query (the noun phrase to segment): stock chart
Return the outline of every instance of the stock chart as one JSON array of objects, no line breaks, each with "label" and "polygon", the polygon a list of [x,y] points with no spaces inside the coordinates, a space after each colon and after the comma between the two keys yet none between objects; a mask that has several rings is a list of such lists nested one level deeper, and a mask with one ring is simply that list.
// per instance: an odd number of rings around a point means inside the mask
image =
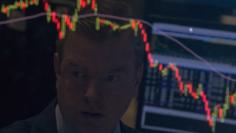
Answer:
[{"label": "stock chart", "polygon": [[[30,20],[39,17],[45,17],[45,21],[54,25],[58,33],[58,40],[63,40],[68,31],[76,32],[77,28],[77,23],[81,20],[87,18],[95,18],[95,22],[94,29],[98,31],[104,27],[108,27],[113,31],[119,31],[131,29],[134,33],[134,36],[141,38],[147,57],[148,65],[143,96],[143,106],[141,110],[141,128],[156,131],[185,133],[200,132],[217,132],[222,133],[223,131],[230,132],[236,129],[236,112],[234,109],[236,105],[236,91],[235,93],[236,72],[233,66],[226,63],[211,63],[206,60],[207,57],[202,57],[192,51],[181,42],[189,43],[185,40],[194,40],[196,44],[198,41],[210,43],[228,42],[230,44],[235,41],[236,35],[233,33],[188,27],[175,26],[171,25],[163,25],[167,28],[162,28],[163,24],[153,24],[144,20],[131,18],[127,18],[99,13],[99,8],[96,0],[77,0],[72,14],[60,13],[53,10],[49,1],[45,0],[16,0],[15,2],[9,3],[1,3],[1,13],[8,17],[16,10],[25,11],[32,6],[36,7],[42,4],[44,8],[44,12],[30,16],[14,19],[0,21],[0,26],[21,21]],[[165,46],[171,47],[172,43],[177,43],[183,45],[183,49],[198,59],[189,58],[185,59],[181,58],[182,54],[174,58],[165,53]],[[145,27],[150,27],[153,31],[153,36],[161,36],[158,41],[150,43],[150,38]],[[89,8],[92,13],[86,14],[79,13],[86,8]],[[153,44],[159,50],[155,53],[151,52]],[[117,20],[124,21],[126,24],[119,24],[112,20]],[[226,37],[221,37],[226,34]],[[180,41],[180,38],[185,39]],[[175,52],[179,50],[174,49]]]}]

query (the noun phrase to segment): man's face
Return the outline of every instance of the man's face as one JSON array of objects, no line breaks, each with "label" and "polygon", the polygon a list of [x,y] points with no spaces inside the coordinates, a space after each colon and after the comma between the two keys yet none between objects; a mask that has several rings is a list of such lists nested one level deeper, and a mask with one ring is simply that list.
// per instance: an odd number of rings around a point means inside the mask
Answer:
[{"label": "man's face", "polygon": [[57,72],[57,91],[58,103],[65,122],[68,125],[74,130],[80,133],[107,133],[113,130],[126,110],[133,96],[136,95],[142,72],[142,68],[137,68],[135,60],[134,45],[130,38],[131,36],[126,32],[117,38],[108,39],[101,42],[96,42],[83,35],[76,33],[69,33],[64,45],[64,55],[61,63],[58,63],[58,57],[55,58]]}]

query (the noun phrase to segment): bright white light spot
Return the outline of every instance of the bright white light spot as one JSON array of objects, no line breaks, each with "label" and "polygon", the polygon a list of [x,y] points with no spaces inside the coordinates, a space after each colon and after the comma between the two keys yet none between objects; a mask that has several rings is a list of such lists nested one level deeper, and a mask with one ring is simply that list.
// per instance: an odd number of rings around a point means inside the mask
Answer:
[{"label": "bright white light spot", "polygon": [[189,28],[189,32],[193,32],[193,28]]}]

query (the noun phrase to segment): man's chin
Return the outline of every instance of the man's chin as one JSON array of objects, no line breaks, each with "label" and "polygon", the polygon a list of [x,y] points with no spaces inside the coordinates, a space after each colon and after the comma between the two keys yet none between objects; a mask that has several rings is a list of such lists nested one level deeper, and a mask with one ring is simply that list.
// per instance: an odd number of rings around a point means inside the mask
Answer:
[{"label": "man's chin", "polygon": [[113,131],[111,130],[112,131],[105,129],[107,128],[103,128],[99,127],[101,128],[87,127],[82,127],[76,130],[78,131],[75,133],[110,133]]},{"label": "man's chin", "polygon": [[109,128],[105,127],[106,125],[101,122],[87,121],[86,120],[82,121],[81,120],[79,121],[78,122],[73,124],[73,128],[75,132],[76,131],[75,133],[109,133],[109,131],[107,129]]},{"label": "man's chin", "polygon": [[86,116],[86,114],[83,118],[81,115],[78,118],[77,116],[77,120],[73,122],[73,128],[79,133],[111,133],[113,129],[113,127],[111,127],[111,123],[107,123],[105,120],[105,117],[102,116],[101,118],[99,117],[94,117]]}]

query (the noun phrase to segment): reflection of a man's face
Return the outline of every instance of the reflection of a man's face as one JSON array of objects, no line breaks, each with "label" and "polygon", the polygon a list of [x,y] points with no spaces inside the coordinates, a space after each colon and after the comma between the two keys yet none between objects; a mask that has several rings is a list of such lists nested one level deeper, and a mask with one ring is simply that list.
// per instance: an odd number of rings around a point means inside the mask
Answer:
[{"label": "reflection of a man's face", "polygon": [[94,40],[84,35],[77,33],[69,33],[65,42],[63,58],[61,63],[58,63],[59,69],[57,73],[58,80],[57,83],[58,102],[65,122],[78,132],[85,133],[107,133],[113,130],[126,110],[132,97],[136,94],[138,82],[141,76],[141,68],[137,69],[133,43],[130,38],[131,36],[128,32],[124,32],[121,36],[106,39],[100,42]]}]

